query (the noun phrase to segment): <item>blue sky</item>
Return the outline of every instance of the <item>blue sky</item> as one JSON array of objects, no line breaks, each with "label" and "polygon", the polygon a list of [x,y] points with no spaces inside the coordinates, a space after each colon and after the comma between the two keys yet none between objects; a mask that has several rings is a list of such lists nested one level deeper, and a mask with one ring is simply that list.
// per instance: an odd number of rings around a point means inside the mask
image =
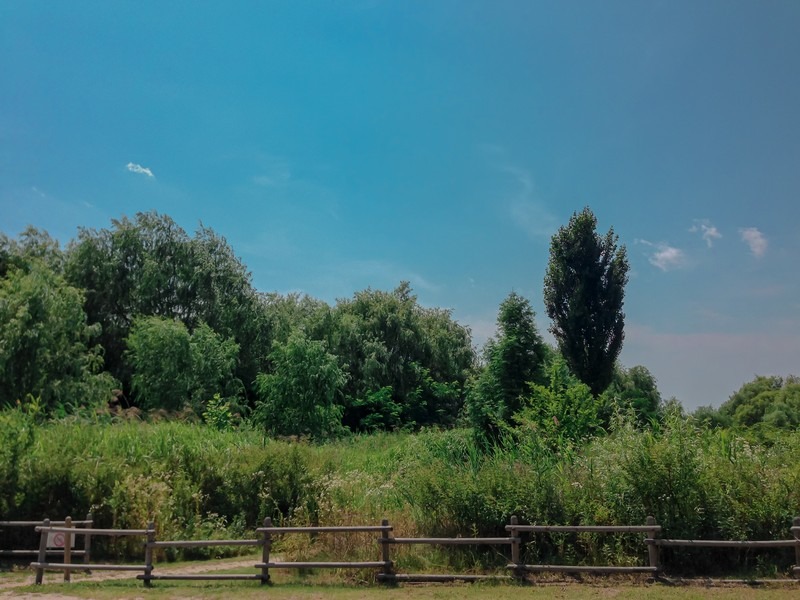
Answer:
[{"label": "blue sky", "polygon": [[688,408],[721,402],[756,373],[800,374],[800,5],[795,1],[620,2],[448,1],[123,2],[6,0],[0,4],[0,230],[14,236],[30,223],[66,242],[82,227],[108,227],[112,218],[152,209],[168,214],[191,233],[200,221],[225,236],[252,272],[261,291],[301,291],[330,302],[367,287],[389,289],[408,278],[424,305],[452,308],[457,319],[470,326],[479,345],[491,334],[498,305],[512,289],[530,298],[545,332],[542,285],[551,234],[586,204],[596,212],[602,232],[613,226],[628,250],[633,273],[627,290],[624,365],[644,364],[656,375],[662,394],[679,398]]}]

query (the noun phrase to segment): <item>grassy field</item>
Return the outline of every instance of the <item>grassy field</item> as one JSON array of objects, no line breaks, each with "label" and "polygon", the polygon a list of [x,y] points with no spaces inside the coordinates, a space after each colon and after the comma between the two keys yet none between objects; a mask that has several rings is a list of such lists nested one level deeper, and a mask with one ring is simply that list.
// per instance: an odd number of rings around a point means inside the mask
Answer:
[{"label": "grassy field", "polygon": [[[537,435],[527,435],[485,453],[477,447],[469,429],[355,436],[320,445],[300,441],[264,439],[263,433],[249,428],[227,432],[184,422],[48,423],[36,427],[29,447],[19,450],[19,460],[0,463],[14,466],[0,490],[0,507],[7,506],[3,519],[82,516],[91,511],[98,527],[141,528],[153,519],[160,539],[249,539],[267,516],[279,525],[365,525],[389,519],[396,537],[497,537],[514,514],[524,523],[642,525],[649,514],[663,527],[662,536],[680,539],[786,540],[800,501],[800,432],[787,434],[769,445],[752,443],[729,432],[699,428],[690,421],[675,418],[643,432],[624,420],[610,433],[577,446],[550,447]],[[528,535],[523,541],[523,563],[643,566],[649,559],[640,535]],[[683,548],[662,553],[665,572],[686,577],[747,575],[767,579],[785,577],[795,558],[791,549],[715,550]],[[508,553],[480,548],[432,548],[415,546],[392,549],[398,572],[483,573],[506,567]],[[290,560],[375,560],[379,550],[373,535],[283,536],[272,549]],[[100,561],[142,561],[142,540],[130,538],[114,540],[97,537],[92,542],[93,555]],[[236,549],[206,548],[159,553],[159,562],[235,556]],[[32,534],[18,547],[35,547],[39,540]],[[12,439],[25,438],[24,418]]]},{"label": "grassy field", "polygon": [[117,580],[96,583],[48,584],[41,586],[28,586],[5,591],[0,589],[0,597],[47,598],[62,600],[69,598],[108,600],[123,598],[153,599],[178,598],[226,599],[233,597],[245,599],[270,597],[275,600],[315,600],[319,599],[354,600],[399,600],[409,598],[421,600],[518,600],[529,597],[544,600],[565,598],[576,599],[617,598],[621,600],[645,597],[655,600],[688,600],[698,598],[729,599],[780,599],[798,597],[798,584],[784,584],[766,587],[762,586],[707,587],[698,585],[674,586],[603,582],[590,584],[557,582],[527,586],[500,584],[466,584],[420,585],[407,584],[393,588],[373,586],[347,586],[315,582],[299,583],[278,583],[266,589],[256,583],[244,582],[175,583],[157,582],[152,589],[144,589],[141,583],[128,580]]},{"label": "grassy field", "polygon": [[[61,572],[47,572],[43,586],[32,585],[34,573],[28,569],[0,572],[0,599],[9,598],[65,600],[74,599],[148,599],[159,600],[168,598],[225,599],[233,597],[245,599],[270,597],[275,600],[316,600],[324,598],[343,600],[399,600],[407,598],[422,600],[518,600],[528,597],[545,600],[560,598],[581,599],[609,598],[628,599],[645,597],[657,600],[687,600],[696,598],[743,599],[771,599],[796,598],[800,590],[800,581],[746,585],[717,580],[710,586],[696,580],[675,585],[649,582],[644,576],[584,577],[577,579],[555,575],[540,575],[528,583],[495,582],[434,584],[419,584],[405,583],[395,586],[380,585],[370,578],[362,580],[350,574],[346,580],[342,571],[318,571],[308,574],[282,570],[271,570],[272,584],[265,587],[256,581],[196,582],[155,581],[149,589],[129,574],[108,572],[97,572],[88,575],[78,571],[72,574],[73,583],[63,583]],[[156,573],[223,573],[254,574],[252,565],[259,560],[257,555],[250,555],[210,561],[183,561],[156,565]]]},{"label": "grassy field", "polygon": [[[705,598],[753,600],[795,598],[800,590],[800,581],[747,585],[716,580],[712,585],[697,581],[683,582],[675,585],[649,582],[644,576],[634,576],[565,578],[557,575],[536,577],[535,581],[524,584],[505,582],[430,584],[405,583],[395,586],[388,586],[353,578],[344,583],[341,572],[319,571],[309,574],[272,570],[272,585],[264,586],[255,581],[199,582],[156,581],[150,589],[129,575],[100,572],[89,575],[79,572],[73,573],[73,583],[62,583],[62,573],[46,573],[43,586],[32,585],[33,573],[29,570],[0,572],[0,598],[68,600],[75,599],[115,600],[119,599],[158,600],[170,598],[214,600],[234,597],[246,600],[268,596],[274,600],[399,600],[409,598],[416,600],[518,600],[530,597],[543,600],[560,599],[631,599],[644,597],[656,600],[685,600]],[[254,573],[252,566],[256,556],[216,560],[211,563],[204,561],[179,562],[162,565],[156,571],[179,573]]]}]

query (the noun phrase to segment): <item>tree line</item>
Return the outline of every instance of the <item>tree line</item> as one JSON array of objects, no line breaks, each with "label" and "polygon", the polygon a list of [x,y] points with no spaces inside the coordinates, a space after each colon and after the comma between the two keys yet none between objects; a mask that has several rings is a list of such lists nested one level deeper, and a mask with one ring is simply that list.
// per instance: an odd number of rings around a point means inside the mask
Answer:
[{"label": "tree line", "polygon": [[264,294],[255,290],[250,273],[224,238],[202,224],[191,237],[168,216],[152,212],[115,220],[105,229],[83,229],[63,248],[45,232],[29,227],[15,239],[0,233],[0,407],[20,406],[47,415],[97,411],[111,405],[194,415],[222,428],[240,419],[249,419],[273,435],[304,435],[320,438],[355,432],[469,424],[484,443],[498,443],[511,433],[532,429],[555,440],[580,440],[608,427],[616,412],[625,411],[643,427],[659,418],[665,408],[653,377],[645,367],[622,368],[617,362],[624,338],[624,294],[628,269],[626,253],[612,230],[598,235],[595,215],[586,207],[553,235],[544,287],[544,303],[558,347],[543,343],[530,301],[513,292],[499,305],[496,335],[478,355],[473,348],[469,329],[455,321],[450,310],[422,307],[406,281],[391,291],[365,289],[332,305],[305,295]]},{"label": "tree line", "polygon": [[169,217],[152,212],[115,220],[108,229],[84,229],[63,249],[45,232],[30,227],[15,239],[2,235],[0,244],[0,406],[33,405],[47,413],[65,413],[105,406],[114,394],[116,402],[146,410],[205,412],[210,401],[227,403],[234,413],[258,417],[271,433],[327,436],[341,430],[363,431],[453,424],[457,418],[467,381],[476,364],[469,330],[456,322],[448,310],[421,307],[407,282],[389,292],[366,289],[332,306],[305,295],[260,294],[252,285],[251,275],[224,238],[202,225],[191,237]]}]

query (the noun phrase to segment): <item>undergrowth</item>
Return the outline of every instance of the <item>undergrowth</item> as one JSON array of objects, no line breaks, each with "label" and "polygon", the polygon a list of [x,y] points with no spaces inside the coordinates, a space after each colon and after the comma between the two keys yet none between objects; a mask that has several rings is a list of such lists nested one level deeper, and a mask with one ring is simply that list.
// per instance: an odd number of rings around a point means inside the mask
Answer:
[{"label": "undergrowth", "polygon": [[[527,524],[643,524],[648,515],[654,516],[668,538],[787,539],[792,517],[800,513],[800,433],[787,434],[769,446],[756,445],[725,431],[699,428],[693,421],[675,417],[646,432],[621,419],[610,433],[579,446],[563,444],[556,449],[533,435],[514,434],[488,453],[478,450],[468,430],[429,431],[352,437],[320,446],[300,441],[264,440],[261,432],[242,427],[232,432],[199,424],[130,422],[110,423],[62,421],[37,425],[8,411],[2,414],[4,451],[11,458],[2,467],[2,519],[79,518],[91,510],[99,527],[141,528],[153,519],[160,539],[251,537],[267,516],[276,524],[315,525],[377,524],[389,518],[396,536],[503,536],[511,515]],[[581,564],[645,564],[647,553],[640,535],[528,535],[524,548],[524,561]],[[770,550],[756,552],[682,549],[664,553],[666,568],[689,574],[749,569],[771,575],[784,573],[794,559],[790,551]],[[406,570],[482,570],[501,567],[509,560],[504,551],[488,547],[445,549],[392,547],[392,557]],[[379,553],[374,534],[283,536],[274,549],[294,559],[375,560]],[[140,555],[141,540],[104,541],[97,537],[92,546],[97,554]],[[235,551],[216,548],[184,554],[175,551],[160,558],[218,556]]]}]

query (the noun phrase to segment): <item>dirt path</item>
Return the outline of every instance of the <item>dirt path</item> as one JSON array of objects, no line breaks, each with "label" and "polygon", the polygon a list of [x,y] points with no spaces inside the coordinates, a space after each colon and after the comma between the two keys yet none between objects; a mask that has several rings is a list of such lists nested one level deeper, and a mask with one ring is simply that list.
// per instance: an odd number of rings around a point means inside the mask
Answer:
[{"label": "dirt path", "polygon": [[[46,584],[51,583],[63,583],[63,572],[46,572],[41,593],[16,594],[13,589],[29,586],[35,584],[35,574],[32,569],[29,575],[14,581],[3,582],[0,577],[0,599],[11,598],[30,600],[45,598],[52,600],[78,600],[74,597],[47,593]],[[258,557],[250,557],[249,559],[209,561],[203,561],[178,567],[170,567],[169,563],[155,564],[158,574],[186,574],[209,573],[231,569],[252,568],[259,561]],[[97,571],[89,575],[77,569],[71,575],[72,582],[92,581],[93,582],[114,580],[135,579],[139,572],[119,572]],[[76,568],[80,569],[79,563]]]}]

